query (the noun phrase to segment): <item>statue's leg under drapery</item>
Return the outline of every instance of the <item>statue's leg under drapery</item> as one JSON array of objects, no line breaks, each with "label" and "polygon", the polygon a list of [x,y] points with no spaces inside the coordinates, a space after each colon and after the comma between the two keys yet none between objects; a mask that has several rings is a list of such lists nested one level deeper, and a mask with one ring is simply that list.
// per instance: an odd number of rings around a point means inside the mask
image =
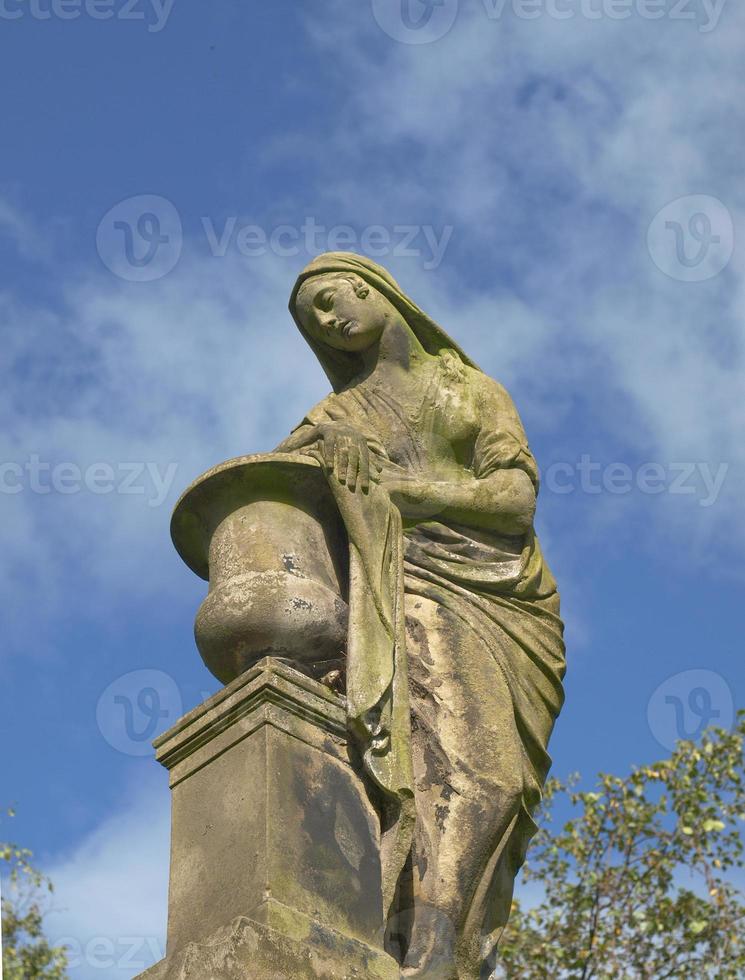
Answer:
[{"label": "statue's leg under drapery", "polygon": [[405,976],[434,980],[477,980],[490,974],[482,954],[482,939],[499,934],[509,912],[514,877],[526,846],[523,801],[523,751],[514,716],[512,697],[505,678],[489,647],[466,620],[432,599],[419,595],[407,595],[407,644],[412,705],[412,735],[416,784],[417,826],[411,864],[403,876],[393,932],[403,937]]}]

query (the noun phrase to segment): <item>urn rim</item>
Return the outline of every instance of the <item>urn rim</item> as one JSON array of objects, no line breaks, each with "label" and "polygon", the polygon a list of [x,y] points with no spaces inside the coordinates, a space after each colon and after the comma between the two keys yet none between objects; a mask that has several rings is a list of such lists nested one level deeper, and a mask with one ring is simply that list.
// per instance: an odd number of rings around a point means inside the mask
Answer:
[{"label": "urn rim", "polygon": [[239,456],[220,463],[201,474],[182,493],[173,510],[170,526],[171,538],[177,553],[189,568],[202,579],[209,580],[208,554],[211,537],[219,523],[234,510],[255,500],[280,500],[307,509],[333,511],[331,496],[319,462],[308,456],[297,453],[269,453]]}]

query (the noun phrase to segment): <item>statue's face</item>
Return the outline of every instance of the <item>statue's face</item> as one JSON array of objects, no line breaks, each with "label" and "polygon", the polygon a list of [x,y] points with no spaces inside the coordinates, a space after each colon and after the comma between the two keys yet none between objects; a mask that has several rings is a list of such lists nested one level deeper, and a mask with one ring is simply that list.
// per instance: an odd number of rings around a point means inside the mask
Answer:
[{"label": "statue's face", "polygon": [[322,343],[341,351],[358,352],[369,348],[378,342],[385,327],[396,315],[395,309],[389,301],[362,279],[356,276],[331,273],[311,278],[302,285],[298,293],[296,307],[300,322],[309,335]]}]

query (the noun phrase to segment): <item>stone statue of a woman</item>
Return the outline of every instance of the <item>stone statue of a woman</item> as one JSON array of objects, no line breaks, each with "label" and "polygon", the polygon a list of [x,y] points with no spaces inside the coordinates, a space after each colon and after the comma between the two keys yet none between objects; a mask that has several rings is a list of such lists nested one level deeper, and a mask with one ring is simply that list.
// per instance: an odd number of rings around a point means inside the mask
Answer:
[{"label": "stone statue of a woman", "polygon": [[539,475],[516,410],[505,389],[479,370],[442,329],[410,300],[386,271],[363,256],[330,252],[313,260],[299,276],[290,301],[291,314],[332,382],[333,392],[312,410],[277,450],[312,454],[320,461],[345,525],[350,546],[349,621],[346,673],[348,712],[380,810],[389,949],[399,958],[404,976],[445,980],[487,977],[495,962],[496,945],[509,913],[514,879],[535,828],[532,818],[550,762],[546,747],[563,698],[564,648],[556,585],[532,529]]}]

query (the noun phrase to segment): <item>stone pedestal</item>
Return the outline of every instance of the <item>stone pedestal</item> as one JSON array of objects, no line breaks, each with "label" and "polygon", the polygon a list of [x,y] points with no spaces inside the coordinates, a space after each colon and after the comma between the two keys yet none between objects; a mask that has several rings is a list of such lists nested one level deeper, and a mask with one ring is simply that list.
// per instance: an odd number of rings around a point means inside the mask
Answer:
[{"label": "stone pedestal", "polygon": [[155,743],[158,760],[169,770],[172,793],[172,831],[167,950],[166,958],[141,975],[142,980],[348,980],[399,980],[398,963],[382,950],[383,926],[378,820],[347,750],[344,700],[323,685],[273,658],[266,658],[184,717]]}]

